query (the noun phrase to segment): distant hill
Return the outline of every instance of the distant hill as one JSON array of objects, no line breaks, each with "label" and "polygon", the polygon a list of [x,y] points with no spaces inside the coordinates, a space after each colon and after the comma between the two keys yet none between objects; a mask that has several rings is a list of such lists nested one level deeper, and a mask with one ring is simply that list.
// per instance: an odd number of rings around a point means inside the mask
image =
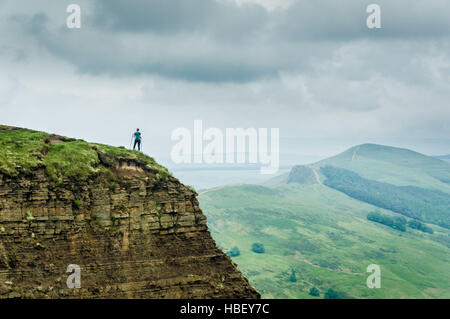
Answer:
[{"label": "distant hill", "polygon": [[342,153],[308,166],[295,166],[287,176],[287,179],[278,179],[279,183],[290,183],[295,182],[303,184],[307,181],[321,183],[340,191],[361,201],[405,215],[426,222],[434,223],[443,227],[450,228],[450,163],[406,149],[373,144],[364,144],[353,147]]},{"label": "distant hill", "polygon": [[[319,289],[321,295],[330,288],[338,292],[341,297],[372,298],[449,298],[450,274],[447,269],[450,262],[450,222],[450,163],[409,150],[374,144],[362,144],[337,155],[313,164],[295,166],[289,173],[278,176],[260,186],[252,185],[228,186],[205,192],[200,197],[200,204],[207,217],[212,234],[219,246],[228,251],[235,247],[240,251],[240,255],[232,257],[242,271],[262,295],[269,298],[314,298],[307,293],[313,286]],[[373,263],[382,267],[383,289],[366,289],[366,266]],[[264,244],[265,254],[256,254],[250,249],[254,243]],[[401,227],[390,227],[390,221],[403,223]],[[297,277],[292,281],[292,272]]]},{"label": "distant hill", "polygon": [[[320,167],[330,166],[344,168],[357,173],[362,177],[380,182],[384,182],[399,186],[416,186],[424,188],[428,188],[450,193],[450,163],[436,158],[431,157],[406,149],[373,144],[363,144],[351,148],[337,155],[307,166],[309,167],[319,175],[321,180],[325,178],[320,171]],[[272,186],[282,183],[286,183],[292,171],[290,173],[279,176],[265,183],[268,186]],[[298,169],[299,165],[293,168]]]},{"label": "distant hill", "polygon": [[446,191],[450,191],[450,164],[439,159],[434,158],[411,150],[374,144],[365,144],[353,147],[346,151],[333,157],[324,160],[317,163],[316,166],[323,166],[328,165],[346,168],[354,171],[365,177],[380,181],[390,182],[394,184],[405,185],[427,186],[440,189],[445,186]]}]

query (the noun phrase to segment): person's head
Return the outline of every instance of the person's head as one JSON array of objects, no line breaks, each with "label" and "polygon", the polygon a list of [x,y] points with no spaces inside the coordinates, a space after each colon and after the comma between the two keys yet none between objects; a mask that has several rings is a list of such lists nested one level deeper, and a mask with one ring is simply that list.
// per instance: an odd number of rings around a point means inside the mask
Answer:
[{"label": "person's head", "polygon": [[139,128],[137,128],[136,131],[139,132]]}]

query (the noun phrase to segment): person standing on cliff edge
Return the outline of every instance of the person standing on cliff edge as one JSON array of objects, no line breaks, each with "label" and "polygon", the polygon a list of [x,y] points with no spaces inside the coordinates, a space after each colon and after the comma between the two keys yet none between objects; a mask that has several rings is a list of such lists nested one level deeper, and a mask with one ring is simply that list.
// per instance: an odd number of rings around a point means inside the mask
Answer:
[{"label": "person standing on cliff edge", "polygon": [[133,150],[135,150],[137,144],[138,148],[138,151],[141,151],[141,145],[142,135],[138,127],[136,130],[136,132],[134,132],[132,138],[134,138],[134,141]]}]

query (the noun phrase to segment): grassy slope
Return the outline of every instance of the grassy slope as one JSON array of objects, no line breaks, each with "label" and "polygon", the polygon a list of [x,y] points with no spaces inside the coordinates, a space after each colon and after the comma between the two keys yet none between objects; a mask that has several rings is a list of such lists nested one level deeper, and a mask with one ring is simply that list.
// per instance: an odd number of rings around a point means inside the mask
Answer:
[{"label": "grassy slope", "polygon": [[[232,258],[251,282],[266,298],[309,298],[308,291],[313,286],[317,286],[322,293],[331,287],[346,296],[361,298],[405,298],[450,297],[449,249],[442,244],[431,240],[431,235],[409,229],[405,234],[365,219],[368,212],[375,210],[373,206],[355,200],[322,185],[294,185],[290,184],[271,189],[246,185],[225,188],[205,193],[200,198],[201,207],[207,215],[210,229],[217,242],[223,249],[228,250],[235,246],[239,247],[242,255]],[[373,263],[380,265],[382,270],[382,289],[368,289],[366,285],[366,267]],[[254,254],[250,249],[253,242],[262,242],[266,248],[266,254]],[[297,271],[297,282],[293,283],[288,280],[292,268]],[[389,211],[379,210],[384,213],[395,214]]]}]

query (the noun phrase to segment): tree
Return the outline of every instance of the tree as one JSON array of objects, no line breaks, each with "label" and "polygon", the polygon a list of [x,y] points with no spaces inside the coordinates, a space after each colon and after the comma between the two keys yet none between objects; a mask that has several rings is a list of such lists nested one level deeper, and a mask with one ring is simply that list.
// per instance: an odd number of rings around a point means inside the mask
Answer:
[{"label": "tree", "polygon": [[316,287],[312,287],[309,291],[309,295],[316,297],[319,297],[320,296],[320,292],[319,291]]},{"label": "tree", "polygon": [[259,243],[253,243],[252,247],[252,251],[256,253],[263,254],[261,253],[265,253],[265,249],[263,244]]},{"label": "tree", "polygon": [[339,293],[334,290],[331,288],[330,287],[326,293],[325,291],[324,298],[327,299],[340,299]]},{"label": "tree", "polygon": [[297,282],[295,270],[293,268],[291,271],[291,274],[289,278],[289,281],[293,282]]},{"label": "tree", "polygon": [[234,247],[229,251],[226,253],[231,257],[236,257],[240,255],[240,251],[238,247],[234,246],[236,247]]}]

